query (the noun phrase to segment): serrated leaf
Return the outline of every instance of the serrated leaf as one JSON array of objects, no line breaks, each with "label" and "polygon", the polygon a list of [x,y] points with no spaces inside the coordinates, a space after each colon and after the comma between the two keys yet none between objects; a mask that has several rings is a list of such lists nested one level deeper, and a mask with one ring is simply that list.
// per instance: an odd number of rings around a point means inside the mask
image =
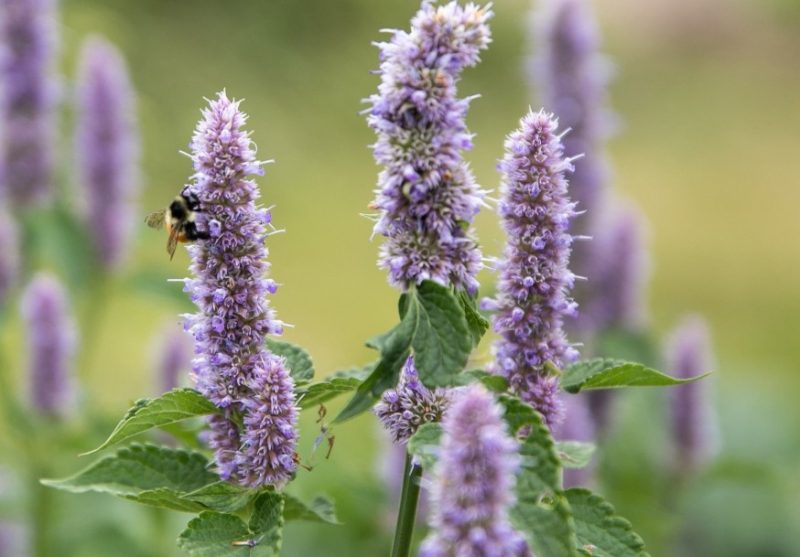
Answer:
[{"label": "serrated leaf", "polygon": [[509,395],[502,395],[498,400],[506,409],[504,417],[513,433],[525,426],[530,432],[521,443],[520,450],[522,465],[517,477],[517,501],[509,516],[516,528],[526,536],[529,546],[536,555],[551,557],[578,557],[577,539],[569,505],[561,488],[561,467],[554,442],[540,416],[532,407]]},{"label": "serrated leaf", "polygon": [[465,291],[458,291],[458,299],[462,306],[473,341],[473,347],[477,347],[489,327],[489,321],[478,311],[475,298],[471,296]]},{"label": "serrated leaf", "polygon": [[357,389],[363,380],[356,378],[332,377],[324,381],[312,384],[296,390],[296,395],[298,402],[298,406],[302,409],[310,408],[334,398],[340,395]]},{"label": "serrated leaf", "polygon": [[325,523],[338,525],[340,523],[336,516],[334,503],[328,498],[321,496],[315,497],[310,503],[306,504],[294,496],[284,493],[284,508],[283,515],[285,521],[296,520]]},{"label": "serrated leaf", "polygon": [[144,492],[161,491],[146,494],[141,502],[151,504],[157,500],[163,501],[170,496],[170,492],[174,493],[176,498],[219,480],[217,475],[209,471],[209,464],[205,456],[199,453],[150,445],[132,445],[99,460],[71,477],[59,480],[42,480],[42,484],[59,489],[76,493],[91,491],[107,493],[136,500]]},{"label": "serrated leaf", "polygon": [[83,454],[89,455],[127,440],[143,432],[160,426],[172,424],[187,419],[217,413],[219,409],[199,393],[191,389],[181,388],[172,390],[155,399],[145,399],[137,401],[118,424],[105,442],[95,449]]},{"label": "serrated leaf", "polygon": [[597,447],[592,443],[573,441],[560,441],[556,443],[556,450],[561,462],[562,468],[568,468],[577,469],[586,467],[589,463]]},{"label": "serrated leaf", "polygon": [[572,509],[579,543],[588,555],[595,557],[649,557],[645,550],[645,545],[641,537],[633,531],[631,523],[625,519],[615,514],[615,508],[599,496],[583,488],[573,488],[566,491],[566,496]]},{"label": "serrated leaf", "polygon": [[199,516],[192,520],[178,538],[178,546],[192,557],[275,557],[279,555],[282,542],[283,515],[283,499],[281,495],[273,492],[264,492],[256,499],[253,512],[248,525],[236,515],[211,511],[202,512]]},{"label": "serrated leaf", "polygon": [[442,433],[442,428],[440,423],[426,423],[419,426],[417,430],[409,439],[406,446],[407,451],[416,458],[416,462],[425,470],[430,470],[438,459],[439,449]]},{"label": "serrated leaf", "polygon": [[561,379],[561,387],[566,391],[574,394],[583,390],[616,388],[634,386],[669,386],[689,383],[703,378],[708,374],[686,379],[674,378],[641,364],[612,359],[597,358],[578,362],[567,367],[563,372]]},{"label": "serrated leaf", "polygon": [[450,289],[431,281],[425,281],[412,291],[415,295],[409,297],[409,313],[413,312],[416,304],[419,322],[414,334],[412,343],[415,365],[418,371],[420,380],[428,387],[455,385],[466,364],[472,348],[472,337],[462,305]]},{"label": "serrated leaf", "polygon": [[235,512],[247,506],[257,494],[253,491],[240,486],[223,481],[217,481],[217,482],[205,485],[196,490],[183,495],[183,499],[194,503],[201,504],[204,508],[222,512]]},{"label": "serrated leaf", "polygon": [[206,510],[207,507],[199,503],[188,500],[183,497],[183,492],[167,488],[159,488],[155,489],[142,491],[136,494],[122,495],[123,498],[131,501],[150,506],[164,508],[182,512],[187,512],[194,513]]},{"label": "serrated leaf", "polygon": [[314,376],[314,369],[313,362],[309,354],[305,350],[298,346],[288,342],[271,339],[266,339],[266,347],[275,354],[285,358],[292,377],[296,384],[311,381]]},{"label": "serrated leaf", "polygon": [[333,423],[341,423],[369,409],[383,392],[397,384],[401,368],[410,354],[411,345],[419,320],[418,304],[414,303],[403,304],[402,300],[411,300],[411,296],[405,293],[401,299],[401,322],[390,331],[368,341],[367,345],[380,351],[381,357],[371,373],[359,386],[355,394],[335,419]]}]

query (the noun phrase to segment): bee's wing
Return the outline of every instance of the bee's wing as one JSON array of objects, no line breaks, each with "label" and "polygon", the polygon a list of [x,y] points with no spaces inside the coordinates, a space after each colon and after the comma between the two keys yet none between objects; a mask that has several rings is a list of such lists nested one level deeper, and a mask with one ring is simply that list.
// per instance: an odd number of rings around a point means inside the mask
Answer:
[{"label": "bee's wing", "polygon": [[160,229],[164,226],[165,222],[166,213],[166,209],[162,209],[162,210],[151,213],[147,215],[144,222],[146,223],[148,227],[156,229]]},{"label": "bee's wing", "polygon": [[167,246],[167,251],[170,256],[170,260],[172,260],[177,247],[178,239],[180,232],[181,226],[172,226],[169,231],[169,234]]}]

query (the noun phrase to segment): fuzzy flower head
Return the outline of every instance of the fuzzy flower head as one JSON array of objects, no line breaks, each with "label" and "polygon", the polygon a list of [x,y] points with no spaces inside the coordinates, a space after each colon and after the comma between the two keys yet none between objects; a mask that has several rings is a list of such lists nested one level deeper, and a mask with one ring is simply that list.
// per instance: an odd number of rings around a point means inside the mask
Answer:
[{"label": "fuzzy flower head", "polygon": [[416,431],[421,424],[441,421],[442,416],[449,402],[449,395],[447,390],[440,388],[430,390],[424,386],[418,377],[418,373],[415,367],[413,357],[409,357],[401,373],[399,382],[396,388],[385,391],[380,402],[376,404],[373,410],[385,427],[390,433],[395,443],[405,443]]},{"label": "fuzzy flower head", "polygon": [[44,274],[36,275],[23,293],[21,304],[21,312],[27,336],[28,373],[32,406],[36,412],[49,417],[62,417],[68,412],[72,399],[71,373],[76,345],[75,323],[70,315],[67,295],[61,283],[54,277]]},{"label": "fuzzy flower head", "polygon": [[377,134],[374,150],[375,161],[382,166],[373,207],[381,211],[373,231],[387,238],[380,251],[379,265],[388,270],[390,283],[404,290],[427,279],[473,292],[478,288],[476,275],[481,265],[478,246],[469,229],[484,196],[462,156],[461,151],[472,148],[472,134],[466,129],[465,118],[470,99],[457,99],[456,84],[462,70],[478,63],[480,51],[487,47],[491,37],[486,21],[493,15],[489,8],[469,4],[462,7],[454,1],[440,7],[426,0],[412,20],[410,31],[393,31],[390,41],[379,43],[381,84],[377,93],[369,98],[368,124]]},{"label": "fuzzy flower head", "polygon": [[640,330],[647,322],[644,297],[649,271],[649,266],[644,217],[635,206],[628,204],[618,204],[606,210],[598,231],[595,235],[592,257],[595,274],[589,278],[592,294],[586,305],[586,316],[592,330],[599,331],[611,329],[620,329],[632,331]]},{"label": "fuzzy flower head", "polygon": [[[670,394],[672,398],[671,404],[672,431],[679,472],[690,473],[711,457],[717,449],[717,426],[711,405],[707,380],[700,381],[673,387]],[[691,316],[684,319],[671,335],[666,355],[669,370],[674,376],[682,378],[694,377],[710,371],[713,361],[709,331],[706,323],[700,316]]]},{"label": "fuzzy flower head", "polygon": [[133,103],[134,96],[124,60],[116,48],[101,37],[93,37],[85,41],[81,51],[78,74],[77,117],[75,144],[80,183],[85,193],[88,226],[92,229],[98,260],[106,269],[115,266],[124,258],[131,230],[132,219],[135,213],[131,200],[138,184],[138,158],[139,150]]},{"label": "fuzzy flower head", "polygon": [[[267,295],[276,292],[275,283],[267,278],[267,250],[264,244],[270,219],[269,211],[256,205],[258,190],[250,176],[263,173],[249,135],[242,129],[247,117],[239,110],[239,102],[229,100],[223,91],[210,102],[196,128],[191,145],[195,174],[189,188],[198,198],[201,209],[197,217],[197,226],[210,237],[188,247],[192,259],[191,270],[195,278],[187,280],[185,288],[201,312],[188,317],[186,325],[196,340],[193,374],[198,390],[226,412],[225,416],[211,422],[211,446],[215,448],[220,475],[248,486],[281,485],[293,477],[297,414],[292,381],[283,359],[264,348],[266,334],[280,334],[283,328],[267,301]],[[244,424],[240,431],[236,423]]]},{"label": "fuzzy flower head", "polygon": [[557,379],[546,370],[548,361],[560,368],[578,356],[567,341],[563,329],[563,318],[576,315],[577,308],[569,293],[575,277],[567,268],[572,241],[568,226],[574,214],[574,204],[568,200],[565,173],[573,168],[568,159],[564,157],[562,144],[556,132],[558,124],[554,116],[541,111],[530,113],[521,120],[521,127],[510,135],[505,142],[506,155],[499,165],[503,178],[499,211],[507,237],[507,242],[503,257],[498,263],[500,274],[497,299],[484,301],[484,308],[495,310],[492,327],[502,337],[495,345],[495,371],[507,378],[514,392],[537,409],[551,428],[560,420],[561,406],[557,396]]},{"label": "fuzzy flower head", "polygon": [[0,119],[4,142],[0,166],[2,170],[0,186],[11,201],[22,206],[43,201],[50,195],[53,167],[53,147],[56,123],[55,104],[57,93],[57,85],[52,72],[56,48],[56,0],[1,0],[0,5],[0,43],[3,47],[0,57],[0,75],[3,79],[0,94]]},{"label": "fuzzy flower head", "polygon": [[419,557],[513,557],[530,555],[523,537],[512,528],[508,520],[508,510],[515,502],[513,491],[516,473],[520,463],[517,443],[509,433],[502,417],[502,411],[488,391],[480,385],[473,385],[458,392],[444,418],[440,457],[434,470],[430,494],[432,507],[430,523],[431,533],[421,546]]}]

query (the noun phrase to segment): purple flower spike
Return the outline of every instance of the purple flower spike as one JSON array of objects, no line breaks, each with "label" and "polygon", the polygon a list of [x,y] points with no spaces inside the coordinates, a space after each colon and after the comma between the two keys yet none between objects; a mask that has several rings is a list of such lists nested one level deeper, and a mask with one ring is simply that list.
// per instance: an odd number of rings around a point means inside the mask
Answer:
[{"label": "purple flower spike", "polygon": [[[587,0],[554,0],[542,3],[541,11],[536,14],[536,55],[531,68],[533,81],[540,93],[542,104],[552,110],[559,119],[562,128],[571,130],[564,140],[564,152],[571,157],[583,155],[575,164],[575,169],[570,181],[571,196],[580,211],[587,213],[575,219],[572,230],[575,235],[591,235],[608,177],[608,167],[602,151],[602,142],[610,133],[613,119],[607,108],[607,88],[612,66],[599,52],[599,34]],[[590,266],[592,244],[580,243],[575,246],[572,267],[578,275],[592,277]]]},{"label": "purple flower spike", "polygon": [[131,201],[139,182],[138,167],[139,144],[134,112],[134,96],[124,60],[115,47],[99,36],[87,40],[82,47],[78,73],[76,145],[76,159],[78,163],[79,182],[83,188],[87,202],[87,221],[92,233],[99,261],[106,268],[112,268],[121,262],[125,255],[135,211]]},{"label": "purple flower spike", "polygon": [[[274,291],[274,283],[265,277],[269,267],[265,242],[269,211],[257,206],[258,189],[249,176],[262,174],[249,134],[242,129],[247,116],[239,110],[239,102],[229,100],[223,91],[204,111],[192,139],[192,157],[196,173],[189,188],[198,198],[201,209],[197,216],[197,227],[211,236],[188,247],[195,279],[187,281],[186,288],[201,312],[188,318],[186,326],[193,333],[196,343],[193,373],[198,390],[227,413],[210,421],[209,443],[216,451],[216,460],[221,476],[251,487],[267,485],[281,486],[293,477],[296,466],[293,458],[297,440],[297,412],[293,392],[293,384],[284,359],[269,352],[264,345],[266,334],[280,334],[283,326],[267,303],[267,295]],[[235,423],[243,423],[241,432]]]},{"label": "purple flower spike", "polygon": [[50,417],[62,417],[68,412],[72,399],[71,373],[76,345],[75,325],[69,313],[67,295],[63,287],[54,277],[44,274],[39,274],[33,278],[23,294],[21,304],[21,313],[24,321],[27,338],[28,368],[32,406],[38,413]]},{"label": "purple flower spike", "polygon": [[409,356],[401,373],[397,387],[384,392],[381,401],[375,405],[373,410],[392,437],[395,443],[402,444],[406,442],[422,424],[441,421],[442,416],[449,403],[449,393],[446,389],[436,388],[432,391],[427,388],[419,381],[413,358]]},{"label": "purple flower spike", "polygon": [[509,434],[500,408],[486,389],[478,385],[471,385],[457,394],[444,418],[440,458],[436,465],[431,486],[431,533],[421,546],[419,557],[518,557],[531,555],[523,537],[510,526],[507,514],[514,501],[515,475],[520,463],[517,443]]},{"label": "purple flower spike", "polygon": [[0,307],[1,309],[8,297],[10,291],[16,283],[20,267],[18,237],[16,223],[6,211],[0,209]]},{"label": "purple flower spike", "polygon": [[373,207],[381,211],[373,231],[387,238],[380,251],[379,265],[388,270],[390,283],[404,290],[427,279],[475,293],[478,286],[476,275],[481,266],[480,251],[469,229],[485,194],[478,186],[461,153],[472,146],[472,136],[466,128],[465,119],[470,100],[456,98],[456,84],[463,69],[477,64],[480,51],[487,47],[491,37],[486,22],[493,14],[489,8],[469,4],[463,7],[454,1],[440,7],[426,0],[412,20],[410,32],[394,31],[390,41],[379,43],[381,82],[378,93],[369,98],[368,123],[378,136],[373,150],[375,159],[382,167]]},{"label": "purple flower spike", "polygon": [[493,319],[494,330],[502,337],[494,346],[495,358],[494,371],[508,379],[513,391],[539,411],[551,428],[561,420],[562,409],[557,394],[557,378],[546,369],[548,361],[559,368],[574,360],[578,354],[567,342],[562,326],[565,316],[575,316],[578,307],[568,294],[575,277],[567,268],[572,241],[568,228],[575,211],[567,196],[567,183],[564,173],[573,169],[570,161],[564,157],[560,136],[555,133],[559,122],[551,115],[541,111],[528,113],[521,121],[521,127],[507,138],[505,145],[506,154],[499,166],[503,179],[499,211],[507,236],[507,244],[499,268],[498,298],[489,304],[497,311]]},{"label": "purple flower spike", "polygon": [[157,354],[156,367],[160,384],[161,392],[167,392],[179,386],[182,382],[181,374],[186,372],[191,367],[192,353],[192,346],[185,332],[173,326],[159,333],[160,344]]},{"label": "purple flower spike", "polygon": [[3,130],[4,140],[1,164],[3,174],[0,178],[0,187],[4,189],[8,198],[20,207],[41,202],[50,195],[53,167],[53,147],[56,123],[55,105],[57,86],[52,73],[57,35],[55,27],[56,0],[1,0],[0,5],[0,44],[4,45],[0,59],[0,75],[2,79],[2,92],[0,96],[0,126]]},{"label": "purple flower spike", "polygon": [[[709,397],[707,379],[672,388],[671,414],[672,420],[672,431],[677,457],[678,471],[684,473],[690,473],[712,457],[717,447],[717,429]],[[674,331],[669,342],[667,352],[668,369],[675,376],[681,378],[693,377],[710,371],[713,358],[708,328],[704,320],[698,316],[691,316],[684,319]]]},{"label": "purple flower spike", "polygon": [[593,294],[587,305],[585,313],[592,329],[598,331],[613,329],[640,331],[647,323],[644,297],[649,271],[648,252],[646,246],[646,229],[644,217],[634,205],[625,203],[612,207],[604,217],[602,226],[596,235],[593,255],[595,274],[590,278]]}]

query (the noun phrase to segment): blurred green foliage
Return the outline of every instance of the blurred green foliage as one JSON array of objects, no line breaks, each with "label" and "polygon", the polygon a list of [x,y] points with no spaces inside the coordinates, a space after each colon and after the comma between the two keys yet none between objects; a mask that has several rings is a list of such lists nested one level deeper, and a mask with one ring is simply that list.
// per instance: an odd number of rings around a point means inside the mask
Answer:
[{"label": "blurred green foliage", "polygon": [[[661,28],[629,17],[630,2],[597,3],[609,53],[619,69],[611,95],[623,126],[609,145],[616,190],[639,203],[651,219],[653,276],[650,298],[654,331],[662,334],[686,311],[702,312],[710,321],[719,358],[714,383],[723,449],[717,464],[679,491],[665,472],[670,458],[662,409],[666,392],[626,392],[612,434],[602,451],[600,490],[645,538],[653,555],[666,555],[677,527],[689,532],[690,545],[680,555],[792,556],[800,543],[791,526],[800,523],[799,388],[800,247],[797,242],[800,173],[793,161],[800,121],[796,54],[800,48],[800,11],[787,1],[737,3],[726,15],[726,33],[713,33],[714,15],[700,38],[696,26]],[[368,210],[377,171],[367,146],[374,140],[361,115],[361,100],[376,88],[376,51],[370,44],[384,27],[406,27],[416,1],[326,0],[66,0],[62,2],[64,101],[61,153],[64,198],[75,204],[69,103],[78,47],[88,33],[102,33],[124,51],[138,92],[144,167],[140,215],[163,206],[191,174],[189,159],[182,156],[205,98],[224,88],[241,99],[262,158],[276,159],[260,182],[265,205],[275,204],[274,223],[288,232],[269,239],[273,277],[284,286],[272,300],[281,318],[295,325],[285,336],[310,350],[320,376],[372,358],[362,341],[394,323],[396,295],[374,264],[379,240],[369,241],[371,223],[358,215]],[[164,252],[164,237],[140,225],[130,263],[108,283],[100,309],[91,270],[77,266],[86,254],[64,252],[55,214],[33,227],[47,239],[34,266],[67,269],[80,319],[93,314],[97,325],[83,333],[82,400],[80,418],[52,441],[47,473],[61,476],[83,465],[74,455],[98,444],[132,400],[154,393],[153,338],[190,306],[181,300],[180,285],[163,280],[186,276],[187,257],[181,249],[171,263]],[[315,453],[313,472],[302,472],[292,490],[305,496],[323,492],[335,497],[343,526],[290,524],[283,555],[379,555],[388,550],[389,499],[378,479],[374,419],[365,416],[336,428],[336,444],[329,461]],[[481,185],[496,189],[503,138],[533,100],[522,75],[528,0],[496,1],[492,45],[478,69],[468,71],[459,88],[463,95],[481,93],[468,117],[477,144],[469,157]],[[106,497],[55,493],[51,532],[63,556],[178,554],[172,542],[189,516],[165,515]],[[0,464],[19,485],[0,504],[0,518],[20,518],[32,492],[24,451],[4,444]],[[21,333],[14,300],[0,339],[23,394]],[[478,217],[479,233],[487,255],[498,255],[503,242],[494,218],[488,211]],[[302,455],[309,455],[319,427],[310,414],[303,418]],[[488,342],[476,351],[478,359],[489,357]]]}]

